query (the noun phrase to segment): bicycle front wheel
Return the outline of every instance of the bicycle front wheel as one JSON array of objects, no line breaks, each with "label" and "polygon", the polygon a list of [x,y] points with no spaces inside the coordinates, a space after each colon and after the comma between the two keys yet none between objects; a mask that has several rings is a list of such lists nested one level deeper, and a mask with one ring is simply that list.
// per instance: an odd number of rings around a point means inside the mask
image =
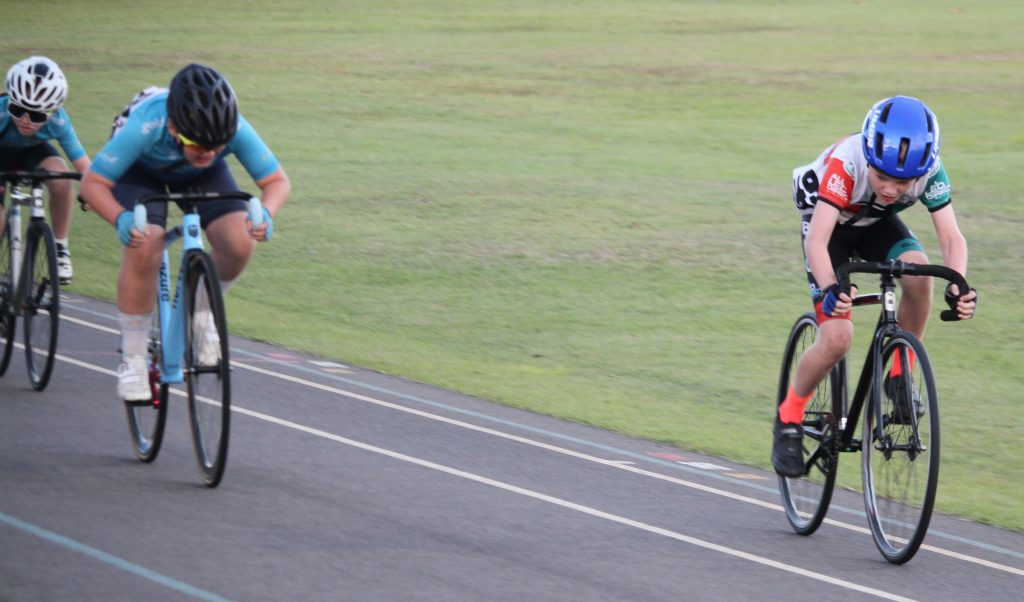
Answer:
[{"label": "bicycle front wheel", "polygon": [[162,443],[167,415],[168,385],[161,382],[162,349],[161,324],[159,310],[154,316],[150,331],[150,338],[148,350],[149,381],[152,399],[140,401],[124,401],[133,448],[137,457],[142,461],[149,463],[156,459]]},{"label": "bicycle front wheel", "polygon": [[865,414],[862,444],[863,484],[867,517],[876,544],[883,556],[892,563],[901,564],[910,560],[918,550],[925,536],[932,513],[938,481],[940,445],[938,403],[932,370],[922,343],[911,333],[899,332],[888,340],[882,350],[881,370],[874,375],[871,406]]},{"label": "bicycle front wheel", "polygon": [[209,487],[216,487],[222,478],[226,463],[229,437],[230,415],[230,372],[226,318],[220,285],[215,267],[209,255],[201,251],[191,251],[185,259],[187,290],[185,333],[186,343],[185,364],[189,410],[195,452],[204,482]]},{"label": "bicycle front wheel", "polygon": [[[803,423],[805,472],[803,476],[795,478],[778,475],[778,483],[787,518],[795,532],[804,535],[810,535],[820,526],[826,514],[835,484],[837,463],[836,414],[834,399],[840,392],[841,384],[838,369],[834,369],[817,387],[807,405]],[[798,319],[791,330],[785,349],[778,390],[776,408],[785,398],[795,376],[797,364],[803,354],[814,342],[818,333],[818,326],[814,314],[806,313]]]},{"label": "bicycle front wheel", "polygon": [[14,312],[15,275],[13,271],[12,258],[12,241],[10,235],[10,225],[7,224],[2,235],[0,235],[0,376],[5,374],[12,354],[16,325],[16,316]]},{"label": "bicycle front wheel", "polygon": [[23,321],[26,363],[32,387],[39,392],[48,385],[53,368],[58,336],[60,301],[55,240],[52,231],[46,223],[33,221],[28,230],[22,286],[24,291]]}]

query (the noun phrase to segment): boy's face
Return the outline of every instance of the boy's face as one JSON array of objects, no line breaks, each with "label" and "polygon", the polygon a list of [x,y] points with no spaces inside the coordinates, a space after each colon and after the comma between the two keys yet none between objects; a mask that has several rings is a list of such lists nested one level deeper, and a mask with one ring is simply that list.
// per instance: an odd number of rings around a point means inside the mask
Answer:
[{"label": "boy's face", "polygon": [[176,138],[182,150],[182,153],[187,162],[193,166],[199,168],[209,167],[225,147],[225,145],[221,145],[213,149],[207,149],[182,136],[174,126],[173,122],[168,121],[168,129],[172,137]]},{"label": "boy's face", "polygon": [[870,187],[879,201],[886,205],[890,204],[905,193],[913,183],[914,179],[895,178],[879,171],[873,168],[869,168],[868,173],[868,182]]}]

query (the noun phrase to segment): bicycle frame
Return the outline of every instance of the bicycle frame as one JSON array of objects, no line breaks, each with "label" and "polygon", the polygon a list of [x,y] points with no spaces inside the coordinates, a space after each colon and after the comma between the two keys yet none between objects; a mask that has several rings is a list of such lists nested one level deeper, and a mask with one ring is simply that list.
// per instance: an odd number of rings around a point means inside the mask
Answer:
[{"label": "bicycle frame", "polygon": [[[837,430],[839,452],[858,451],[861,446],[861,441],[853,437],[865,403],[870,395],[878,395],[871,385],[874,375],[881,371],[882,351],[887,339],[900,330],[896,317],[895,283],[893,277],[888,274],[881,274],[881,299],[882,307],[877,324],[862,367],[857,385],[851,401],[848,394],[847,381],[847,363],[845,359],[839,364],[840,382],[844,384],[833,393],[841,396],[839,422]],[[864,305],[877,302],[877,296],[870,296],[868,301],[857,305]],[[878,404],[874,403],[871,407],[878,408]]]},{"label": "bicycle frame", "polygon": [[[882,350],[887,340],[901,330],[897,322],[896,308],[895,279],[905,275],[933,276],[945,279],[957,285],[960,291],[968,290],[967,283],[960,274],[945,266],[910,264],[892,260],[888,262],[849,262],[839,267],[836,272],[843,291],[849,294],[850,289],[849,274],[855,272],[879,274],[881,282],[881,295],[867,295],[857,299],[865,299],[856,305],[876,303],[880,297],[882,308],[852,400],[847,399],[847,361],[845,357],[838,365],[841,386],[833,389],[833,395],[842,396],[839,400],[838,452],[859,451],[862,442],[853,436],[862,410],[870,395],[873,407],[879,417],[875,422],[878,436],[882,434],[881,406],[877,398],[878,392],[872,386],[873,377],[882,370]],[[944,321],[953,321],[957,319],[955,311],[945,310],[939,317]]]},{"label": "bicycle frame", "polygon": [[[22,232],[22,212],[25,207],[30,207],[30,221],[45,220],[45,213],[42,186],[42,180],[32,178],[28,173],[23,177],[13,177],[5,180],[8,190],[8,196],[11,200],[11,205],[6,211],[4,216],[6,227],[10,230],[11,244],[11,274],[12,280],[10,284],[14,301],[13,312],[18,316],[22,315],[24,287],[21,281],[21,270],[24,252],[24,242]],[[31,187],[28,193],[23,189],[27,186]]]},{"label": "bicycle frame", "polygon": [[[157,301],[161,324],[160,381],[164,384],[176,384],[184,382],[183,367],[187,301],[184,297],[184,266],[191,250],[204,250],[200,217],[195,209],[195,203],[204,200],[247,200],[250,204],[250,216],[253,210],[253,201],[258,205],[259,201],[246,193],[168,194],[148,195],[137,200],[135,210],[136,229],[144,228],[146,223],[145,203],[190,199],[181,224],[164,233],[164,246],[158,276]],[[179,238],[183,241],[177,277],[172,297],[170,283],[170,268],[169,249]]]},{"label": "bicycle frame", "polygon": [[186,257],[189,251],[195,249],[203,250],[199,215],[193,211],[185,213],[182,224],[167,232],[164,239],[164,248],[158,276],[158,291],[157,300],[161,325],[161,382],[167,384],[181,383],[185,380],[182,367],[184,354],[185,304],[182,302],[184,270],[179,269],[173,297],[170,292],[170,274],[169,247],[179,239],[183,238],[182,258]]}]

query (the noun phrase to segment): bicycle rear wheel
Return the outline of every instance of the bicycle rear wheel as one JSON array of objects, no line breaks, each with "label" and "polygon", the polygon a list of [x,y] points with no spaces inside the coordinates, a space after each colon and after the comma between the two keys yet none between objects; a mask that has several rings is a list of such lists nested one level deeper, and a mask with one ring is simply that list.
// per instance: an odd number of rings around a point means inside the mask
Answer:
[{"label": "bicycle rear wheel", "polygon": [[187,305],[185,335],[186,340],[185,363],[190,419],[196,456],[205,484],[210,487],[218,486],[226,465],[230,423],[230,371],[228,349],[228,334],[221,290],[215,267],[209,255],[201,251],[191,251],[186,258]]},{"label": "bicycle rear wheel", "polygon": [[149,380],[151,392],[151,399],[142,401],[124,401],[133,448],[137,457],[144,462],[152,462],[158,455],[163,439],[167,413],[168,385],[161,383],[162,348],[161,325],[159,312],[154,315],[150,331],[150,338],[148,349]]},{"label": "bicycle rear wheel", "polygon": [[10,235],[10,225],[7,224],[2,235],[0,235],[0,377],[6,372],[12,353],[16,327],[16,317],[14,311],[15,276],[13,272],[12,259],[12,241]]},{"label": "bicycle rear wheel", "polygon": [[[842,385],[838,369],[833,369],[828,378],[824,379],[813,394],[807,405],[803,422],[805,473],[802,477],[795,478],[778,475],[778,484],[787,518],[795,531],[802,535],[810,535],[820,526],[826,514],[831,498],[836,478],[837,458],[835,396],[840,394]],[[800,357],[815,341],[818,331],[816,319],[813,313],[806,313],[798,319],[791,330],[786,346],[780,376],[776,407],[784,400],[792,383]]]},{"label": "bicycle rear wheel", "polygon": [[[938,403],[932,370],[923,345],[912,333],[899,332],[888,340],[882,350],[881,370],[874,375],[871,406],[865,414],[862,445],[863,483],[867,517],[876,544],[883,556],[892,563],[901,564],[910,560],[918,550],[926,534],[933,508],[937,488],[939,465],[939,426]],[[903,378],[893,378],[894,370]],[[916,406],[917,411],[902,411]]]},{"label": "bicycle rear wheel", "polygon": [[53,233],[47,223],[32,221],[28,230],[25,259],[22,269],[24,298],[23,313],[23,326],[27,368],[32,387],[38,391],[45,389],[52,373],[58,337],[60,303],[56,251]]}]

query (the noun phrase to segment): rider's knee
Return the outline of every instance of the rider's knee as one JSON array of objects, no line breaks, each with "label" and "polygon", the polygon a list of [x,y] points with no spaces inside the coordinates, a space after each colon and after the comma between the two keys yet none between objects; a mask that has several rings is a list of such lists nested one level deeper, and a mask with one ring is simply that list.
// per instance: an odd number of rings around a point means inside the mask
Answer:
[{"label": "rider's knee", "polygon": [[821,340],[824,352],[830,357],[828,358],[837,360],[845,355],[850,350],[853,340],[853,331],[852,324],[846,320],[829,321],[828,326],[821,328]]}]

